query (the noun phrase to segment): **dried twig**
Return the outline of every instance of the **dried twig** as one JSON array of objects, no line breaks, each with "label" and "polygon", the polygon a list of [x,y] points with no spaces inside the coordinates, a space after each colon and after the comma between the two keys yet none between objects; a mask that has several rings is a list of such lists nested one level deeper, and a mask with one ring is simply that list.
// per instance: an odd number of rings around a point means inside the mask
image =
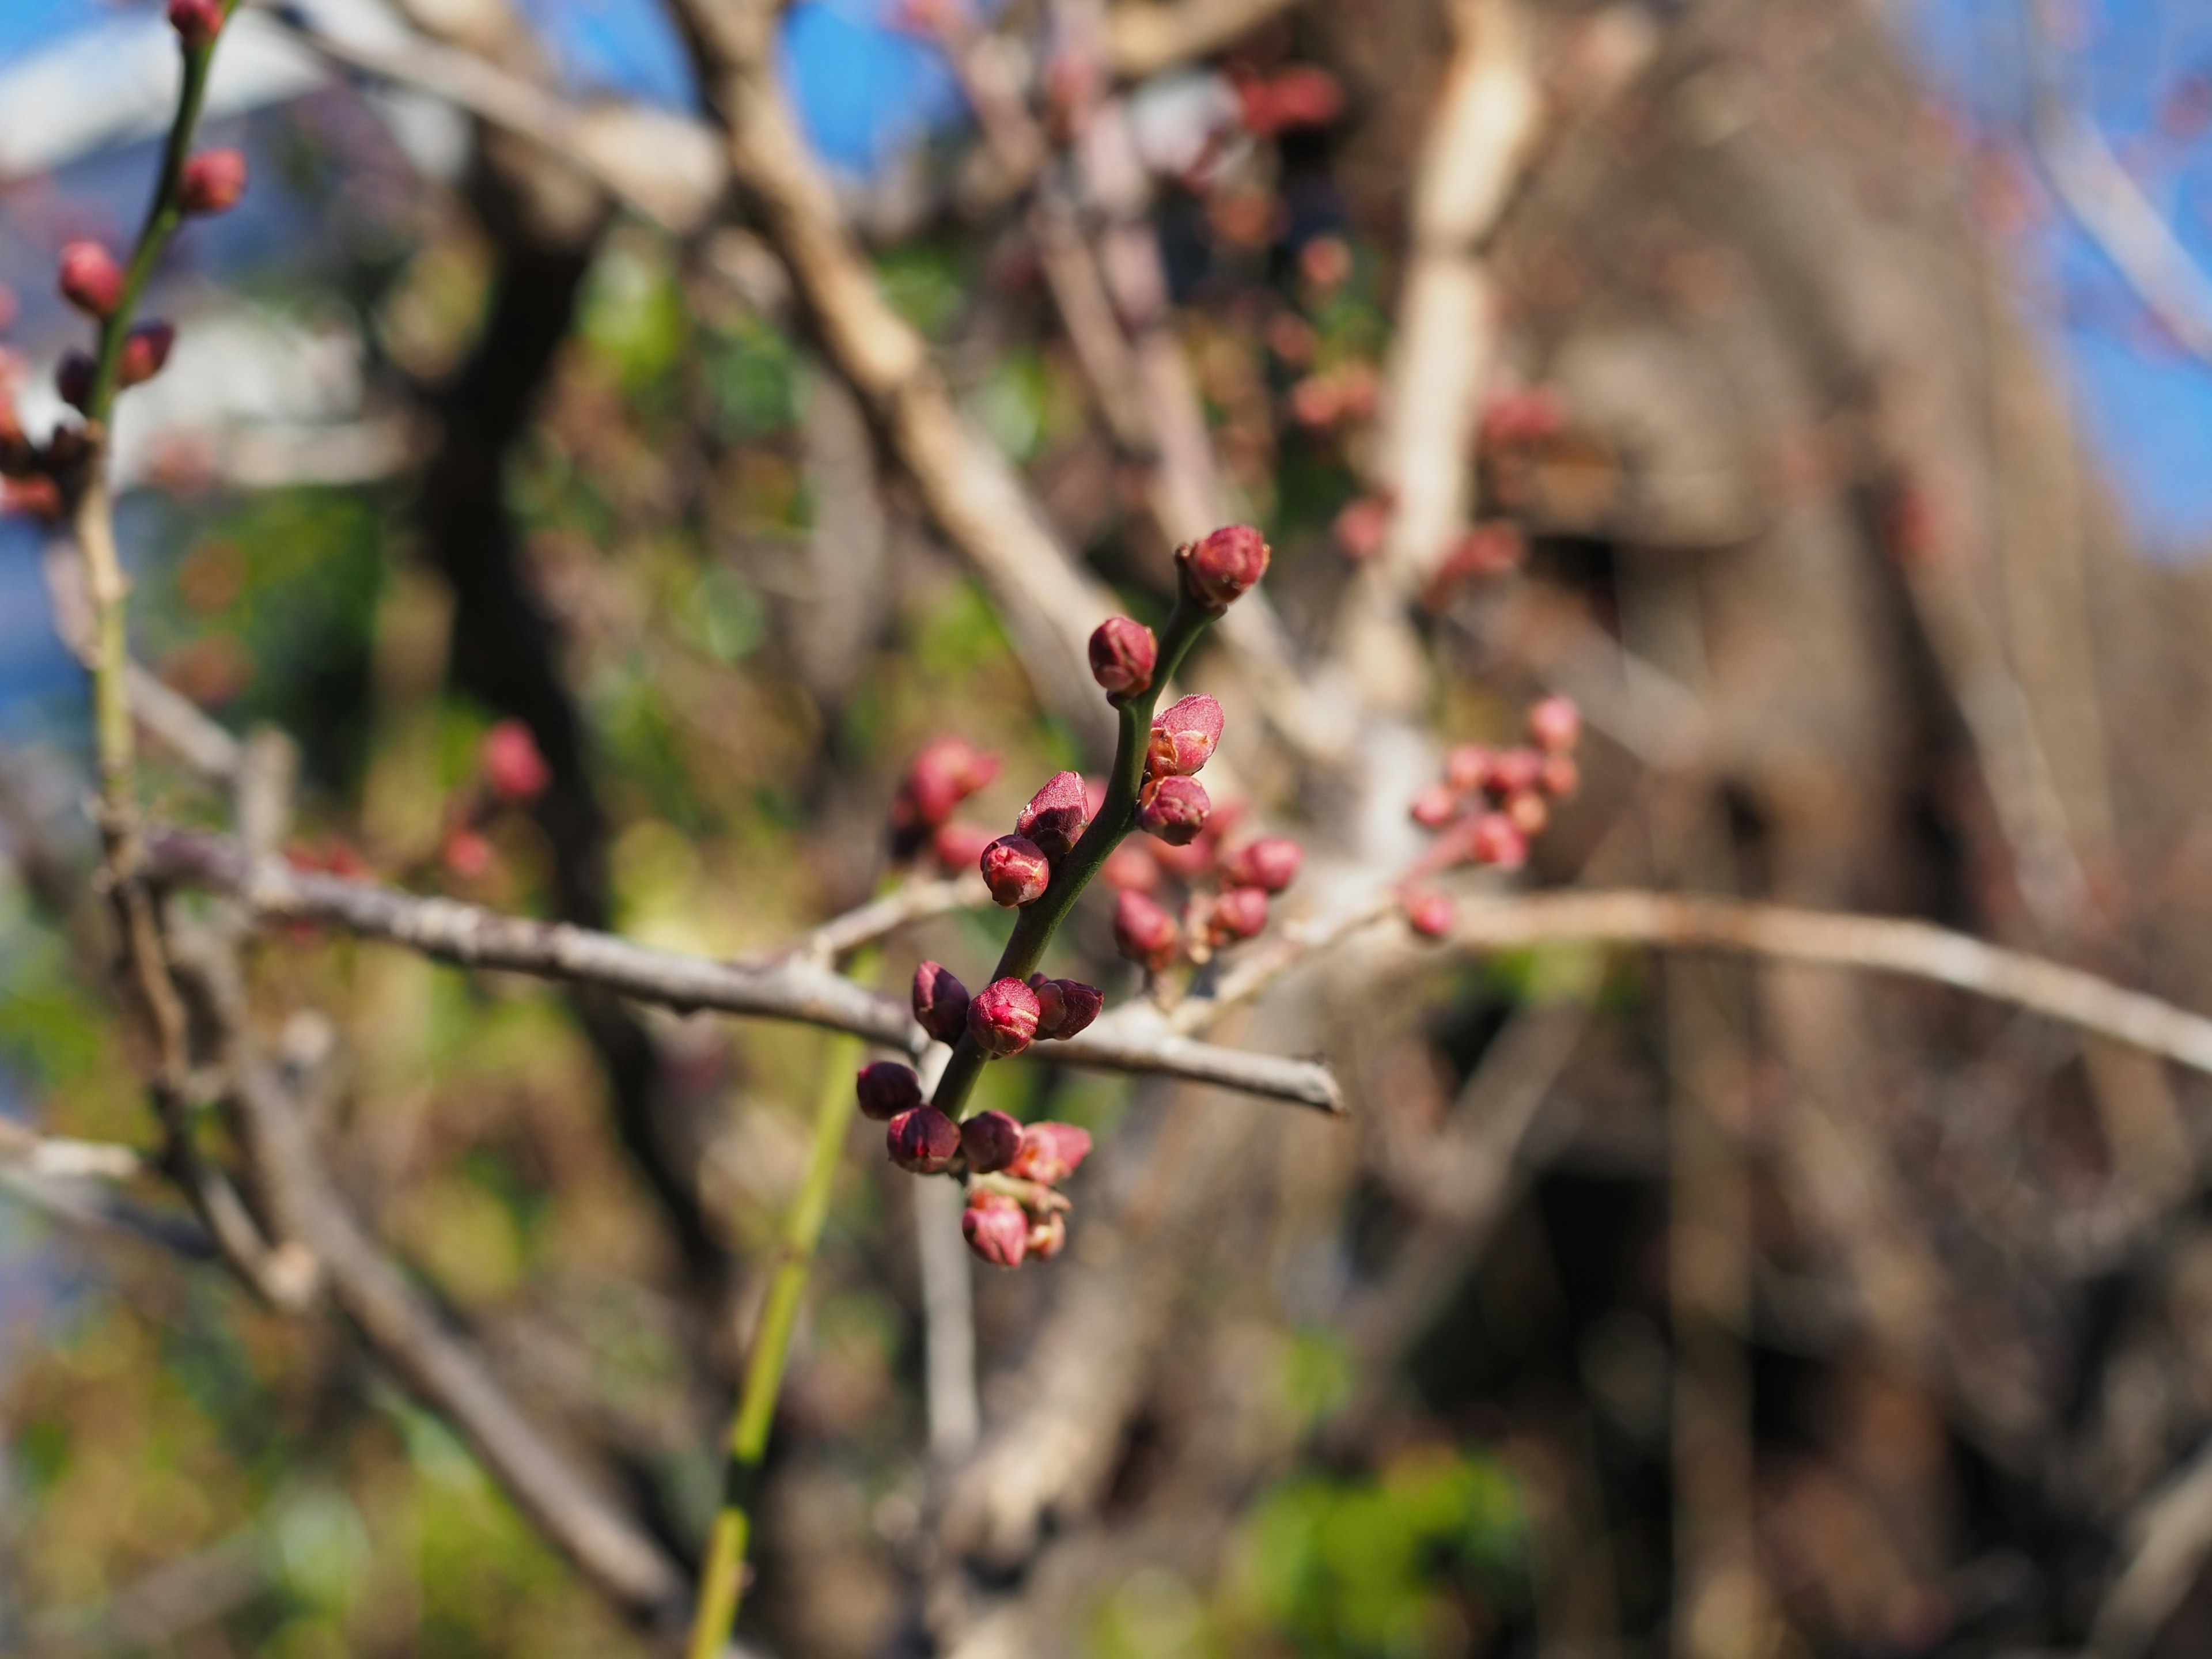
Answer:
[{"label": "dried twig", "polygon": [[1110,9],[1108,38],[1109,57],[1115,73],[1124,79],[1141,80],[1222,50],[1291,7],[1293,0],[1127,0]]}]

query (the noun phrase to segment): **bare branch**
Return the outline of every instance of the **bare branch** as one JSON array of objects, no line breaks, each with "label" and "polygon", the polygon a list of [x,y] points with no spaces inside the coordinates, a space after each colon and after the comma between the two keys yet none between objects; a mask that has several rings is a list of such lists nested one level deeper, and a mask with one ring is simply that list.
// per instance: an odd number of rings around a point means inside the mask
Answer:
[{"label": "bare branch", "polygon": [[52,1180],[123,1182],[137,1179],[150,1172],[144,1157],[135,1149],[118,1144],[44,1136],[7,1120],[0,1119],[0,1164],[29,1176]]},{"label": "bare branch", "polygon": [[199,773],[214,779],[228,780],[236,775],[240,762],[240,746],[235,738],[190,701],[135,661],[128,668],[128,694],[132,716],[153,737]]},{"label": "bare branch", "polygon": [[2124,1561],[2096,1613],[2086,1652],[2095,1659],[2131,1659],[2148,1651],[2197,1582],[2212,1552],[2212,1446],[2199,1451],[2142,1504],[2128,1524]]},{"label": "bare branch", "polygon": [[1127,0],[1110,11],[1108,40],[1109,56],[1115,73],[1126,80],[1141,80],[1224,49],[1238,39],[1291,9],[1294,0]]},{"label": "bare branch", "polygon": [[912,880],[892,892],[819,926],[787,954],[790,958],[826,966],[840,957],[915,922],[964,909],[979,908],[988,902],[988,890],[978,873],[934,881]]}]

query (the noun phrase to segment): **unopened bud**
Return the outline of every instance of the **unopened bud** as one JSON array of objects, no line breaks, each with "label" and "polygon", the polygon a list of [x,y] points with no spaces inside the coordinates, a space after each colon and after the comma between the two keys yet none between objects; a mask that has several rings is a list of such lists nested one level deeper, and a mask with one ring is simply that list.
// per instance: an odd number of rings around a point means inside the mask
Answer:
[{"label": "unopened bud", "polygon": [[1268,568],[1271,550],[1260,532],[1249,526],[1236,526],[1219,528],[1198,542],[1185,544],[1176,551],[1184,591],[1194,602],[1218,614],[1261,580]]},{"label": "unopened bud", "polygon": [[1519,869],[1527,862],[1527,838],[1510,817],[1501,812],[1486,812],[1479,817],[1470,827],[1468,844],[1471,859],[1477,864],[1492,865],[1507,870]]},{"label": "unopened bud", "polygon": [[1065,1248],[1067,1236],[1065,1216],[1057,1211],[1030,1224],[1027,1242],[1028,1255],[1040,1260],[1049,1261],[1059,1255]]},{"label": "unopened bud", "polygon": [[1530,737],[1539,748],[1557,754],[1573,749],[1578,739],[1582,721],[1577,705],[1569,698],[1556,696],[1541,700],[1530,709],[1527,721]]},{"label": "unopened bud", "polygon": [[1117,896],[1113,927],[1116,947],[1121,955],[1156,972],[1164,969],[1175,958],[1178,947],[1178,931],[1173,915],[1153,900],[1135,890],[1125,890]]},{"label": "unopened bud", "polygon": [[65,244],[58,257],[58,289],[63,297],[82,312],[101,320],[112,315],[120,301],[125,277],[120,265],[103,246],[88,240]]},{"label": "unopened bud", "polygon": [[1534,789],[1540,786],[1542,771],[1542,756],[1536,750],[1527,748],[1517,748],[1499,753],[1495,758],[1490,787],[1502,797]]},{"label": "unopened bud", "polygon": [[980,1176],[1004,1170],[1014,1159],[1020,1147],[1023,1128],[1018,1121],[1005,1112],[986,1109],[972,1115],[959,1126],[961,1145],[970,1172]]},{"label": "unopened bud", "polygon": [[20,515],[49,523],[57,522],[62,515],[64,504],[58,483],[49,477],[0,479],[0,513]]},{"label": "unopened bud", "polygon": [[956,1043],[965,1030],[971,997],[963,983],[947,969],[933,961],[924,961],[916,969],[912,988],[912,1008],[917,1021],[933,1039],[949,1044]]},{"label": "unopened bud", "polygon": [[1212,902],[1208,911],[1207,929],[1209,939],[1218,946],[1255,937],[1266,928],[1268,911],[1267,893],[1255,887],[1234,887],[1222,893]]},{"label": "unopened bud", "polygon": [[939,1174],[948,1169],[962,1145],[959,1127],[949,1116],[933,1106],[922,1105],[897,1115],[888,1124],[885,1144],[891,1161],[903,1170],[923,1175]]},{"label": "unopened bud", "polygon": [[1540,780],[1540,787],[1545,793],[1557,799],[1565,799],[1575,794],[1579,788],[1580,776],[1578,765],[1571,755],[1553,753],[1546,757]]},{"label": "unopened bud", "polygon": [[197,50],[209,46],[220,32],[225,20],[222,0],[170,0],[167,10],[168,21],[186,48]]},{"label": "unopened bud", "polygon": [[1439,783],[1427,787],[1417,795],[1409,810],[1409,815],[1415,823],[1425,828],[1438,829],[1448,823],[1458,814],[1462,804],[1459,793],[1448,784]]},{"label": "unopened bud", "polygon": [[1085,781],[1079,774],[1070,771],[1056,774],[1030,800],[1017,818],[1017,832],[1034,842],[1048,857],[1058,858],[1068,853],[1080,838],[1089,821],[1089,798]]},{"label": "unopened bud", "polygon": [[1148,762],[1152,776],[1191,775],[1201,769],[1218,745],[1224,730],[1224,715],[1219,703],[1211,696],[1200,694],[1185,697],[1158,715],[1154,721],[1148,750]]},{"label": "unopened bud", "polygon": [[1089,639],[1089,660],[1095,680],[1110,694],[1119,696],[1141,692],[1150,687],[1156,669],[1158,647],[1154,631],[1130,617],[1116,616],[1100,624]]},{"label": "unopened bud", "polygon": [[1010,976],[995,981],[971,1000],[968,1012],[968,1031],[986,1054],[995,1058],[1009,1057],[1026,1050],[1036,1036],[1041,1011],[1037,996],[1024,981]]},{"label": "unopened bud", "polygon": [[82,349],[72,349],[65,352],[57,366],[55,381],[57,391],[64,402],[81,411],[88,410],[97,366],[90,356]]},{"label": "unopened bud", "polygon": [[168,359],[176,336],[173,327],[166,321],[156,320],[135,326],[126,337],[119,361],[118,383],[120,387],[130,387],[146,382],[160,373]]},{"label": "unopened bud", "polygon": [[1125,841],[1108,859],[1100,874],[1106,884],[1118,891],[1148,893],[1156,890],[1161,881],[1160,866],[1144,842]]},{"label": "unopened bud", "polygon": [[1049,1121],[1030,1125],[1023,1131],[1020,1146],[1008,1170],[1016,1177],[1048,1186],[1057,1185],[1079,1168],[1093,1146],[1090,1133],[1074,1125]]},{"label": "unopened bud", "polygon": [[1172,846],[1187,846],[1196,840],[1205,828],[1212,805],[1204,787],[1194,778],[1170,775],[1156,781],[1144,791],[1137,819],[1139,829]]},{"label": "unopened bud", "polygon": [[1279,893],[1293,884],[1303,865],[1303,850],[1296,840],[1273,836],[1250,842],[1229,855],[1222,863],[1224,878],[1230,885],[1255,887],[1269,893]]},{"label": "unopened bud", "polygon": [[923,1103],[918,1076],[911,1067],[893,1061],[877,1061],[860,1069],[856,1080],[856,1092],[860,1112],[871,1120],[885,1122]]},{"label": "unopened bud", "polygon": [[1486,787],[1492,778],[1496,757],[1489,748],[1478,744],[1462,744],[1454,748],[1447,757],[1446,781],[1452,789],[1463,793],[1471,793]]},{"label": "unopened bud", "polygon": [[477,831],[464,828],[455,830],[447,837],[441,850],[441,859],[449,872],[464,880],[479,880],[490,872],[496,859],[491,843]]},{"label": "unopened bud", "polygon": [[246,188],[247,164],[244,155],[234,148],[205,151],[188,158],[179,174],[177,200],[180,208],[187,215],[207,216],[223,213],[236,204]]},{"label": "unopened bud", "polygon": [[1404,894],[1402,902],[1407,921],[1413,932],[1425,938],[1438,939],[1445,937],[1451,932],[1455,921],[1455,908],[1450,897],[1431,890]]},{"label": "unopened bud", "polygon": [[1039,974],[1028,981],[1038,998],[1040,1011],[1037,1036],[1040,1039],[1066,1040],[1075,1036],[1092,1024],[1103,1010],[1103,998],[1100,989],[1077,981],[1048,979]]},{"label": "unopened bud", "polygon": [[922,750],[911,764],[892,809],[893,826],[901,830],[932,830],[945,822],[961,802],[988,785],[998,774],[1000,761],[961,738],[950,737],[933,740]]},{"label": "unopened bud", "polygon": [[987,828],[955,820],[939,826],[931,838],[931,851],[938,864],[947,872],[963,873],[977,867],[985,850],[995,838]]},{"label": "unopened bud", "polygon": [[1042,896],[1049,885],[1052,868],[1044,853],[1034,842],[1021,835],[1010,835],[989,842],[980,857],[979,865],[994,903],[1009,908],[1025,907]]},{"label": "unopened bud", "polygon": [[962,1218],[963,1234],[971,1250],[986,1263],[1006,1268],[1018,1268],[1026,1255],[1030,1223],[1019,1202],[1003,1194],[984,1191],[973,1194]]},{"label": "unopened bud", "polygon": [[1524,836],[1532,838],[1541,833],[1549,823],[1550,810],[1543,796],[1534,790],[1518,792],[1508,799],[1504,808],[1505,813]]},{"label": "unopened bud", "polygon": [[551,782],[551,772],[526,722],[512,719],[498,722],[487,733],[481,747],[480,763],[484,780],[494,793],[508,801],[528,801],[543,793]]}]

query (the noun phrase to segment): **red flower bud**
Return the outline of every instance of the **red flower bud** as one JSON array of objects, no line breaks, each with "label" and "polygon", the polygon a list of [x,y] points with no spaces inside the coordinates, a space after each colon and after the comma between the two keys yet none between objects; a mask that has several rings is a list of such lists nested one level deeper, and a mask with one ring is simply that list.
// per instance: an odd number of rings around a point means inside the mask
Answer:
[{"label": "red flower bud", "polygon": [[1534,742],[1540,749],[1557,754],[1571,750],[1578,740],[1582,720],[1577,705],[1569,698],[1556,696],[1541,700],[1529,710],[1527,726]]},{"label": "red flower bud", "polygon": [[58,483],[50,477],[0,479],[0,513],[21,515],[49,523],[60,520],[64,505]]},{"label": "red flower bud", "polygon": [[1195,603],[1218,614],[1263,578],[1268,568],[1272,550],[1259,532],[1250,526],[1235,526],[1220,528],[1197,542],[1182,545],[1176,553],[1184,592]]},{"label": "red flower bud", "polygon": [[1169,776],[1156,781],[1143,792],[1137,825],[1146,833],[1175,846],[1187,846],[1196,840],[1206,826],[1212,805],[1204,787],[1195,779],[1183,776]]},{"label": "red flower bud", "polygon": [[984,1191],[973,1194],[962,1218],[963,1234],[971,1249],[978,1257],[992,1265],[1009,1268],[1019,1267],[1027,1251],[1030,1222],[1019,1202],[1004,1194]]},{"label": "red flower bud", "polygon": [[1030,800],[1017,818],[1017,831],[1036,843],[1048,857],[1058,858],[1070,851],[1083,834],[1089,819],[1089,799],[1083,778],[1071,770],[1055,775]]},{"label": "red flower bud", "polygon": [[1115,890],[1149,893],[1157,890],[1161,881],[1160,866],[1144,842],[1125,842],[1109,856],[1101,872],[1102,879]]},{"label": "red flower bud", "polygon": [[103,246],[89,240],[76,240],[64,246],[58,259],[58,289],[63,297],[79,310],[96,319],[104,319],[112,315],[120,301],[125,279],[121,266]]},{"label": "red flower bud", "polygon": [[951,1118],[933,1106],[923,1105],[902,1113],[889,1121],[886,1136],[887,1150],[891,1161],[903,1170],[925,1175],[940,1174],[949,1167],[962,1145],[959,1127]]},{"label": "red flower bud", "polygon": [[856,1092],[860,1112],[872,1121],[887,1121],[923,1103],[918,1075],[909,1066],[892,1061],[877,1061],[860,1069],[856,1079]]},{"label": "red flower bud", "polygon": [[1029,984],[1037,996],[1041,1011],[1036,1035],[1041,1039],[1065,1040],[1074,1036],[1094,1022],[1103,1009],[1103,993],[1096,988],[1073,980],[1048,980],[1041,975],[1033,975]]},{"label": "red flower bud", "polygon": [[1008,908],[1025,907],[1042,896],[1049,885],[1052,869],[1042,850],[1033,842],[1021,835],[1007,835],[991,842],[980,855],[979,865],[994,903]]},{"label": "red flower bud", "polygon": [[1209,939],[1218,946],[1255,937],[1266,928],[1269,902],[1266,892],[1255,887],[1234,887],[1222,893],[1212,902],[1209,910],[1207,928]]},{"label": "red flower bud", "polygon": [[1538,788],[1542,773],[1542,757],[1535,750],[1517,748],[1497,755],[1489,787],[1500,796],[1508,796]]},{"label": "red flower bud", "polygon": [[205,47],[214,40],[223,25],[224,15],[221,0],[171,0],[167,9],[168,21],[185,47],[195,50]]},{"label": "red flower bud", "polygon": [[1056,1212],[1030,1224],[1027,1240],[1028,1255],[1040,1260],[1051,1261],[1061,1253],[1066,1243],[1066,1227],[1064,1215]]},{"label": "red flower bud", "polygon": [[478,880],[489,873],[495,862],[495,852],[489,842],[476,830],[465,828],[453,830],[446,839],[441,850],[441,859],[449,872],[465,880]]},{"label": "red flower bud", "polygon": [[1555,799],[1564,799],[1575,794],[1579,788],[1580,776],[1578,765],[1570,755],[1553,754],[1545,758],[1539,786],[1545,793]]},{"label": "red flower bud", "polygon": [[179,174],[178,200],[181,210],[189,215],[206,216],[223,213],[237,204],[247,184],[247,161],[241,152],[232,148],[205,151],[188,158]]},{"label": "red flower bud", "polygon": [[1409,810],[1409,815],[1415,823],[1428,829],[1441,829],[1460,812],[1461,797],[1448,783],[1439,783],[1427,787],[1417,795]]},{"label": "red flower bud", "polygon": [[1124,890],[1117,897],[1113,927],[1116,947],[1121,955],[1156,972],[1165,969],[1174,958],[1178,948],[1178,931],[1173,915],[1155,902],[1135,890]]},{"label": "red flower bud", "polygon": [[1272,894],[1285,890],[1296,878],[1302,866],[1303,851],[1297,841],[1275,836],[1252,842],[1227,856],[1222,866],[1224,880],[1231,885],[1255,887]]},{"label": "red flower bud", "polygon": [[127,335],[120,358],[118,382],[120,387],[130,387],[146,382],[159,374],[167,361],[174,339],[174,329],[168,322],[157,320],[137,325]]},{"label": "red flower bud", "polygon": [[1446,759],[1446,781],[1452,789],[1468,793],[1486,787],[1492,776],[1496,757],[1490,749],[1480,744],[1463,744],[1453,748]]},{"label": "red flower bud", "polygon": [[1036,1037],[1041,1012],[1038,997],[1025,982],[1009,976],[995,981],[971,1000],[968,1012],[968,1031],[988,1055],[1002,1059],[1024,1052]]},{"label": "red flower bud", "polygon": [[1532,443],[1556,435],[1565,427],[1565,408],[1556,392],[1539,386],[1504,393],[1490,402],[1482,416],[1480,441],[1484,449]]},{"label": "red flower bud", "polygon": [[1528,848],[1525,836],[1510,817],[1501,812],[1487,812],[1477,817],[1471,825],[1468,836],[1469,856],[1478,864],[1493,865],[1506,870],[1518,869],[1525,864]]},{"label": "red flower bud", "polygon": [[1020,1147],[1023,1127],[1008,1114],[993,1109],[976,1113],[960,1125],[961,1143],[969,1170],[975,1174],[990,1174],[1004,1170],[1013,1161]]},{"label": "red flower bud", "polygon": [[82,349],[71,349],[64,353],[57,366],[55,386],[64,401],[82,411],[86,410],[90,402],[97,367],[92,357]]},{"label": "red flower bud", "polygon": [[1016,1177],[1049,1186],[1057,1184],[1075,1171],[1090,1152],[1093,1141],[1088,1132],[1074,1125],[1047,1121],[1029,1126],[1023,1132],[1020,1146],[1009,1169]]},{"label": "red flower bud", "polygon": [[1455,922],[1455,907],[1450,898],[1438,892],[1425,890],[1406,893],[1401,899],[1407,921],[1413,932],[1425,938],[1438,939],[1449,935]]},{"label": "red flower bud", "polygon": [[1392,514],[1390,505],[1382,498],[1370,496],[1357,499],[1340,512],[1333,523],[1332,532],[1340,551],[1354,562],[1362,564],[1381,551],[1389,532]]},{"label": "red flower bud", "polygon": [[1183,698],[1157,717],[1152,730],[1147,761],[1153,776],[1192,775],[1201,769],[1218,744],[1224,726],[1221,705],[1211,696],[1200,694]]},{"label": "red flower bud", "polygon": [[925,961],[917,967],[913,982],[912,1006],[916,1020],[933,1038],[947,1044],[956,1043],[965,1029],[971,997],[963,983],[943,966],[933,961]]},{"label": "red flower bud", "polygon": [[480,766],[486,783],[495,795],[514,803],[530,800],[543,793],[551,782],[551,770],[539,750],[526,723],[512,718],[497,723],[486,734],[480,750]]},{"label": "red flower bud", "polygon": [[1151,686],[1157,663],[1158,641],[1152,630],[1130,617],[1116,616],[1100,624],[1089,641],[1089,660],[1095,680],[1110,694],[1118,696],[1140,692]]},{"label": "red flower bud", "polygon": [[933,830],[945,822],[961,802],[988,785],[997,775],[1000,762],[960,738],[950,737],[935,739],[923,749],[912,763],[892,807],[892,824],[901,830]]},{"label": "red flower bud", "polygon": [[1549,808],[1542,795],[1535,791],[1522,791],[1510,796],[1504,804],[1504,813],[1524,836],[1533,837],[1541,833],[1549,823]]},{"label": "red flower bud", "polygon": [[963,873],[977,867],[985,850],[995,839],[988,829],[955,820],[939,826],[932,837],[931,850],[938,864],[948,872]]}]

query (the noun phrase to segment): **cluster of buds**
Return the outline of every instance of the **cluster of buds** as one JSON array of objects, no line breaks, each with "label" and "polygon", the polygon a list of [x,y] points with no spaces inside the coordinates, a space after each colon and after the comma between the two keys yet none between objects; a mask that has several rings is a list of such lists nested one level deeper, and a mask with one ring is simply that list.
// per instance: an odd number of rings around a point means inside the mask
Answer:
[{"label": "cluster of buds", "polygon": [[449,806],[447,826],[441,848],[441,861],[450,874],[465,882],[482,881],[492,872],[497,861],[493,842],[484,830],[489,818],[501,809],[524,807],[544,793],[554,781],[551,769],[526,722],[512,718],[497,722],[486,733],[479,747],[476,782],[458,793]]},{"label": "cluster of buds", "polygon": [[[1158,975],[1181,961],[1201,964],[1224,948],[1255,937],[1267,926],[1270,897],[1289,887],[1303,865],[1303,850],[1295,840],[1268,836],[1225,845],[1237,814],[1224,810],[1212,815],[1203,834],[1185,846],[1127,843],[1109,860],[1103,874],[1117,892],[1114,919],[1114,939],[1121,956]],[[1162,900],[1170,877],[1182,882],[1187,892],[1179,915]]]},{"label": "cluster of buds", "polygon": [[[1537,703],[1527,715],[1528,744],[1503,750],[1471,744],[1455,748],[1448,755],[1444,776],[1416,797],[1410,815],[1422,827],[1440,832],[1436,842],[1409,874],[1409,882],[1456,865],[1490,866],[1511,872],[1525,865],[1531,841],[1548,825],[1553,803],[1571,796],[1580,786],[1579,770],[1573,754],[1582,730],[1579,710],[1568,698],[1555,696]],[[1440,893],[1408,884],[1401,896],[1408,924],[1424,936],[1440,937],[1450,931],[1455,919],[1450,901]]]},{"label": "cluster of buds", "polygon": [[931,741],[912,762],[892,802],[890,817],[894,857],[906,860],[927,848],[945,868],[953,872],[975,867],[983,847],[993,839],[988,830],[954,820],[953,814],[964,801],[993,782],[1000,769],[1000,760],[959,738],[948,736]]}]

